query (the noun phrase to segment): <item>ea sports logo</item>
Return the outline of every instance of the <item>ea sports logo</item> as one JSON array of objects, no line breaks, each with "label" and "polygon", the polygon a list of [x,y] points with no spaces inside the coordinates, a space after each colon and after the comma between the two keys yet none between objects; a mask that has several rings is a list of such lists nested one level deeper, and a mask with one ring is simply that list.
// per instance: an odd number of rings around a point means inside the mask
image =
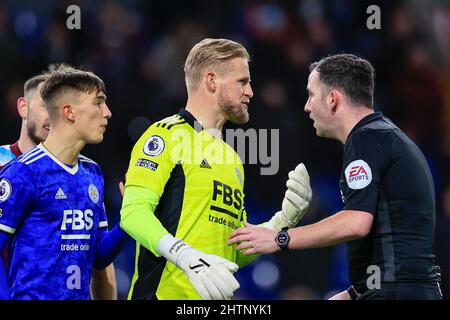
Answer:
[{"label": "ea sports logo", "polygon": [[345,175],[348,186],[352,189],[356,190],[363,189],[371,183],[372,179],[372,172],[370,166],[364,161],[360,159],[352,162],[346,167],[345,171]]},{"label": "ea sports logo", "polygon": [[361,174],[367,176],[367,173],[363,166],[355,166],[351,168],[349,172],[349,178],[354,178],[352,177],[359,176]]}]

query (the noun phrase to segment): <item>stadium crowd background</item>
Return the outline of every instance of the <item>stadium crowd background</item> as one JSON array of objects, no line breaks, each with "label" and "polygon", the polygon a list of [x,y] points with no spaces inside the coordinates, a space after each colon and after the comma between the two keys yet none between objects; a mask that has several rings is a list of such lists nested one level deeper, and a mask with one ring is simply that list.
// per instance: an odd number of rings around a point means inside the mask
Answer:
[{"label": "stadium crowd background", "polygon": [[[26,79],[40,72],[51,62],[63,62],[91,69],[105,80],[109,106],[113,114],[103,144],[87,147],[83,153],[98,162],[104,171],[106,186],[106,204],[110,225],[118,224],[121,199],[117,184],[123,178],[133,144],[150,123],[177,112],[186,102],[183,67],[184,60],[193,44],[205,37],[226,37],[243,43],[252,56],[251,71],[254,96],[249,108],[251,119],[244,129],[280,129],[280,166],[277,176],[260,176],[260,164],[246,164],[246,206],[250,222],[257,223],[267,220],[280,206],[288,173],[298,162],[304,162],[310,173],[314,195],[311,210],[300,224],[313,222],[342,209],[338,185],[343,150],[339,143],[316,137],[311,121],[302,109],[307,99],[306,87],[309,63],[329,54],[345,52],[357,54],[371,61],[376,69],[375,108],[389,117],[422,148],[431,167],[435,183],[437,207],[436,242],[437,262],[442,268],[444,299],[450,289],[450,3],[446,1],[349,1],[342,0],[250,1],[36,1],[2,0],[0,6],[0,110],[1,145],[16,142],[20,129],[20,119],[16,110],[16,99],[23,94],[23,84]],[[348,285],[344,245],[332,248],[287,252],[260,258],[236,274],[242,288],[236,293],[236,299],[323,299]],[[119,297],[125,299],[132,276],[135,244],[131,242],[115,261]],[[66,26],[66,7],[76,3],[81,9],[81,30],[68,30]],[[366,25],[368,5],[377,4],[381,10],[381,30],[369,30]]]}]

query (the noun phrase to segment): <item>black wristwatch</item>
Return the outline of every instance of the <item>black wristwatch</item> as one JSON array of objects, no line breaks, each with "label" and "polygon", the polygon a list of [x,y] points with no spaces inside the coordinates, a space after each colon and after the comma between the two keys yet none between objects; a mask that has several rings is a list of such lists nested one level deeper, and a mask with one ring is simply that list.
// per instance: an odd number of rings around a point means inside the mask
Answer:
[{"label": "black wristwatch", "polygon": [[284,227],[281,231],[280,230],[275,238],[275,241],[279,247],[283,250],[289,249],[288,248],[288,246],[290,241],[290,237],[287,231],[288,229],[288,227]]}]

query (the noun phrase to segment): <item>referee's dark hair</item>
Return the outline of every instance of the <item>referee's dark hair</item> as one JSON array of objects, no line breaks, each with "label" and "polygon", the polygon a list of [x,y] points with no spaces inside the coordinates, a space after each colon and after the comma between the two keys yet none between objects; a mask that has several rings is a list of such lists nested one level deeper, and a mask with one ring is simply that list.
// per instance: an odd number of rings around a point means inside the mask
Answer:
[{"label": "referee's dark hair", "polygon": [[370,62],[354,55],[350,54],[339,54],[329,56],[311,64],[310,67],[310,72],[316,70],[319,74],[319,78],[324,86],[322,93],[325,97],[333,88],[340,89],[347,99],[350,104],[356,106],[364,106],[373,108],[373,98],[375,71]]}]

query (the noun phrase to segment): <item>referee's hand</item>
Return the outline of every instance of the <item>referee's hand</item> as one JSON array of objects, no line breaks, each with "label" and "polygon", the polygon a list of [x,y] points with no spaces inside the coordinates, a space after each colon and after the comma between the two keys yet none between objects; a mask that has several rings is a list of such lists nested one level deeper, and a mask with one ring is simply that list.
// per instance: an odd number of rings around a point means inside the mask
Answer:
[{"label": "referee's hand", "polygon": [[229,240],[226,245],[238,244],[235,249],[238,250],[242,250],[245,255],[260,253],[272,253],[280,250],[280,249],[274,240],[278,232],[270,229],[250,224],[251,223],[244,222],[245,227],[238,229],[231,233]]},{"label": "referee's hand", "polygon": [[341,292],[336,294],[327,300],[351,300],[350,294],[349,294],[347,290],[345,290]]}]

